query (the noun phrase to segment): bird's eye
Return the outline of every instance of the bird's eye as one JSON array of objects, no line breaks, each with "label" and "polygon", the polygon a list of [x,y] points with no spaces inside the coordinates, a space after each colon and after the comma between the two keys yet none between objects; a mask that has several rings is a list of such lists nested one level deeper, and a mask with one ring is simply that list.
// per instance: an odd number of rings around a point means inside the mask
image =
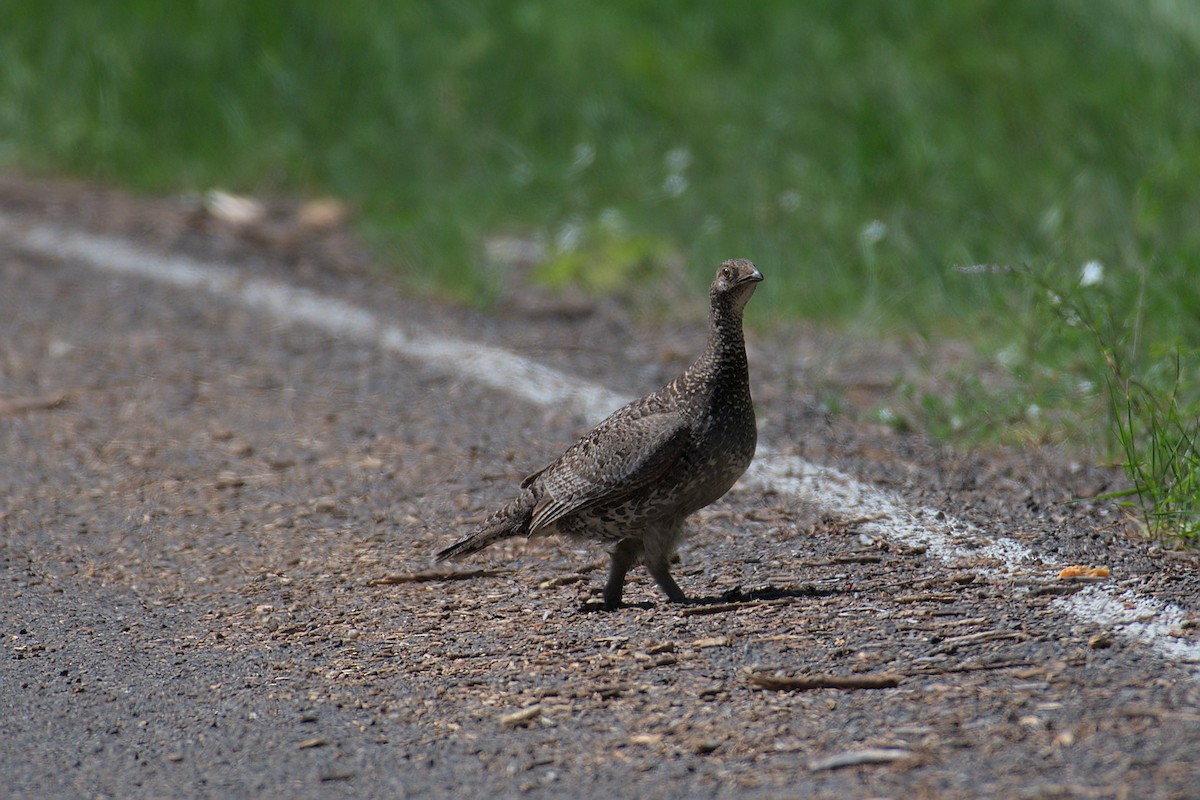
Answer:
[{"label": "bird's eye", "polygon": [[732,278],[732,270],[728,267],[724,267],[721,272],[724,279],[728,280]]}]

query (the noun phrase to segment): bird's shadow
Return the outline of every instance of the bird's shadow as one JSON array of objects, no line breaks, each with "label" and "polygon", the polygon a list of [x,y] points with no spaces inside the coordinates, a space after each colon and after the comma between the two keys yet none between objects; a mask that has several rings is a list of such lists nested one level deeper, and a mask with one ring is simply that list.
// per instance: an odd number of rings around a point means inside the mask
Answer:
[{"label": "bird's shadow", "polygon": [[[822,598],[851,593],[855,590],[845,587],[820,587],[810,584],[780,587],[767,585],[748,590],[743,589],[740,585],[727,590],[719,595],[708,595],[689,598],[684,604],[667,604],[671,607],[683,609],[694,608],[700,610],[706,606],[719,607],[731,605],[759,603],[787,599],[814,598]],[[616,609],[605,609],[601,601],[590,597],[578,610],[587,613],[635,608],[647,610],[662,604],[649,601],[644,601],[633,603],[623,603]]]}]

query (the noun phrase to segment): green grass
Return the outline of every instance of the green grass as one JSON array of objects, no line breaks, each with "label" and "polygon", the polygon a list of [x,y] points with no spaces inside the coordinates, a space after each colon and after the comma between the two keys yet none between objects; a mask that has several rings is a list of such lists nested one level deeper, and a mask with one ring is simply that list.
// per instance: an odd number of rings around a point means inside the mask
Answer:
[{"label": "green grass", "polygon": [[1133,486],[1129,491],[1116,493],[1113,497],[1132,497],[1149,534],[1194,546],[1200,545],[1200,380],[1200,352],[1195,349],[1164,351],[1157,342],[1148,353],[1142,351],[1141,333],[1146,310],[1141,301],[1124,317],[1113,315],[1122,305],[1107,291],[1099,270],[1094,270],[1093,280],[1083,279],[1073,286],[1054,285],[1043,277],[1025,273],[1025,279],[1044,293],[1045,307],[1056,319],[1065,341],[1081,335],[1085,340],[1073,352],[1093,355],[1092,372],[1102,374],[1111,416],[1109,430],[1120,443],[1126,472]]},{"label": "green grass", "polygon": [[564,242],[573,229],[592,230],[606,212],[655,254],[672,250],[701,281],[721,257],[743,254],[760,262],[771,278],[762,295],[777,313],[840,320],[860,314],[917,325],[931,335],[973,328],[981,311],[1007,309],[987,285],[954,274],[953,263],[1100,260],[1114,268],[1148,262],[1165,302],[1195,308],[1200,201],[1193,184],[1200,171],[1200,35],[1188,37],[1200,12],[1187,12],[1192,28],[1114,0],[870,4],[765,2],[737,10],[725,3],[265,3],[124,1],[101,4],[10,2],[0,9],[0,140],[7,160],[33,170],[66,171],[154,190],[223,186],[248,191],[332,192],[356,203],[365,227],[413,277],[478,291],[487,289],[481,240],[500,231]]},{"label": "green grass", "polygon": [[1106,313],[1132,347],[1139,373],[1200,342],[1200,5],[1122,0],[994,0],[727,4],[715,2],[355,2],[351,3],[115,0],[101,4],[14,0],[0,4],[0,161],[34,173],[73,174],[159,192],[220,187],[252,193],[331,193],[352,202],[361,230],[414,286],[485,302],[497,286],[483,243],[497,233],[538,240],[550,254],[537,277],[605,292],[630,281],[703,284],[721,258],[749,256],[769,275],[756,303],[758,319],[798,318],[934,339],[965,336],[997,354],[1021,391],[1004,396],[964,373],[956,391],[911,396],[919,415],[952,436],[972,414],[998,432],[1027,425],[1031,405],[1044,411],[1043,422],[1086,434],[1086,413],[1098,412],[1113,443],[1121,442],[1094,362],[1095,340],[1044,322],[1040,290],[1028,283],[959,273],[954,265],[1023,265],[1066,286],[1088,260],[1104,264]]},{"label": "green grass", "polygon": [[[1153,535],[1178,541],[1192,547],[1200,546],[1200,407],[1194,395],[1181,400],[1182,391],[1195,389],[1195,382],[1185,384],[1183,368],[1178,358],[1173,381],[1162,387],[1132,380],[1123,385],[1116,383],[1112,392],[1118,434],[1124,451],[1126,470],[1133,484],[1132,493],[1145,525]],[[1188,377],[1194,381],[1197,371],[1193,362]]]}]

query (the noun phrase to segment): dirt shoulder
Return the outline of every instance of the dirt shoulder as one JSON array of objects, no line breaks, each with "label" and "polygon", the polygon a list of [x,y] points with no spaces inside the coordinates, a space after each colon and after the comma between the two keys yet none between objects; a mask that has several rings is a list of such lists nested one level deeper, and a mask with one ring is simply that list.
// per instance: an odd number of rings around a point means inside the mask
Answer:
[{"label": "dirt shoulder", "polygon": [[[570,409],[544,410],[370,346],[275,321],[201,293],[186,293],[21,251],[0,243],[0,560],[3,669],[0,673],[0,767],[14,796],[345,796],[976,797],[1196,797],[1200,778],[1200,666],[1172,663],[1100,626],[1076,623],[1053,605],[1061,595],[983,578],[968,560],[950,567],[793,498],[739,488],[700,515],[675,573],[706,605],[670,607],[640,570],[631,575],[627,608],[611,615],[582,610],[602,584],[603,552],[552,541],[499,546],[451,575],[434,572],[429,556],[585,427]],[[765,440],[781,450],[843,470],[1070,563],[1102,564],[1145,595],[1200,613],[1196,564],[1130,538],[1119,511],[1104,503],[1068,502],[1112,487],[1115,473],[1042,452],[956,454],[920,437],[825,415],[807,385],[821,338],[792,330],[752,340],[751,360]],[[631,395],[649,390],[679,369],[699,344],[702,320],[651,329],[603,306],[582,314],[479,313],[405,296],[334,230],[289,248],[213,227],[189,201],[145,201],[83,185],[0,182],[0,213],[128,236],[163,253],[190,252],[344,299],[411,326],[505,347]],[[761,686],[761,675],[831,676],[894,686],[783,691]],[[1177,631],[1182,642],[1200,637],[1194,625]]]}]

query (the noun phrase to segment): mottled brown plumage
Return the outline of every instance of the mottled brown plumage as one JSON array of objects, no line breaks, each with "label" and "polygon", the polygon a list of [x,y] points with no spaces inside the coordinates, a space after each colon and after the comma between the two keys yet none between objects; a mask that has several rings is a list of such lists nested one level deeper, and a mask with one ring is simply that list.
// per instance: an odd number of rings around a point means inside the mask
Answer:
[{"label": "mottled brown plumage", "polygon": [[612,566],[603,595],[606,609],[620,606],[626,573],[640,560],[672,602],[686,602],[686,596],[669,573],[669,561],[682,536],[686,517],[721,497],[745,471],[755,454],[756,430],[742,327],[743,308],[763,276],[750,261],[739,259],[722,263],[710,288],[711,309],[708,342],[703,354],[685,372],[655,392],[617,410],[549,465],[524,479],[518,496],[483,522],[471,535],[437,553],[438,561],[466,556],[508,537],[556,534],[611,543]]}]

